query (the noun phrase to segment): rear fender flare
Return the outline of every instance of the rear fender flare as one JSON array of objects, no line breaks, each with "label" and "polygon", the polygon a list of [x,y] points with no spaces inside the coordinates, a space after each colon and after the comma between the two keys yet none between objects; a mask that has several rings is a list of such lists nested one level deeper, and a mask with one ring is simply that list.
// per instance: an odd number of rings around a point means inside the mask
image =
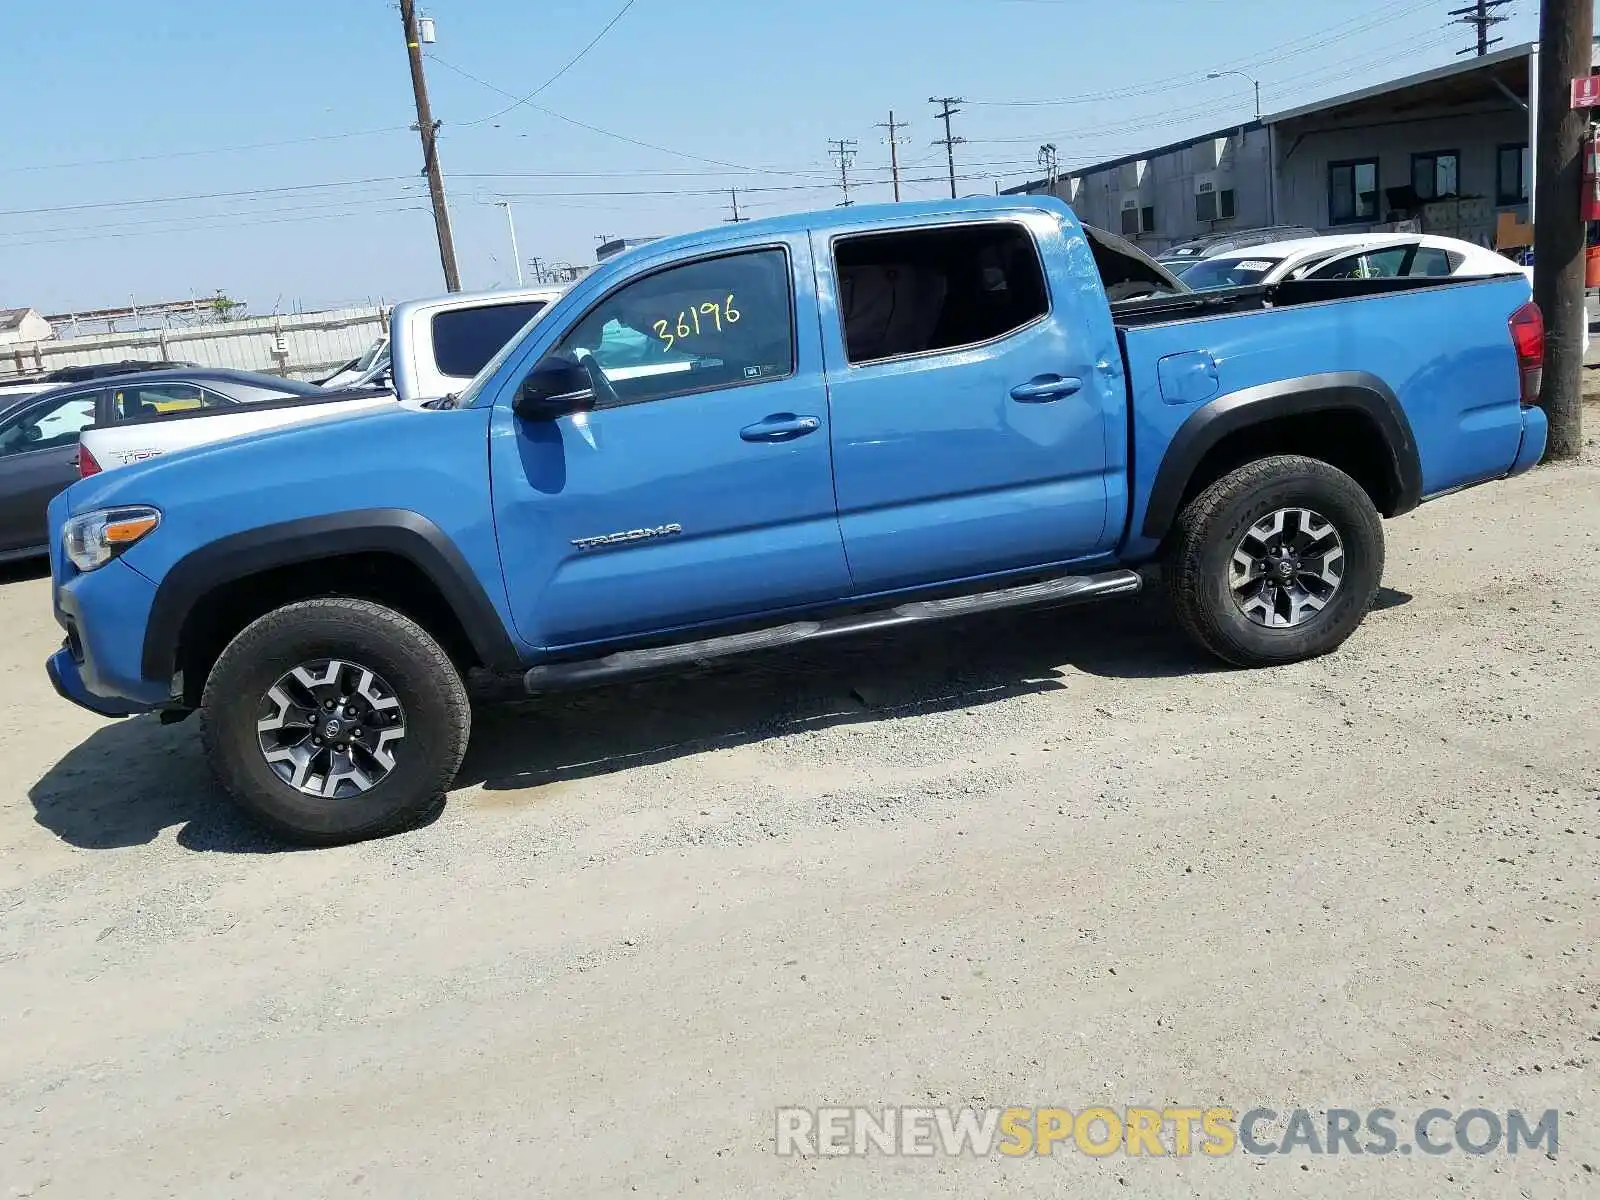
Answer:
[{"label": "rear fender flare", "polygon": [[1388,468],[1397,499],[1383,514],[1391,518],[1413,510],[1421,501],[1423,471],[1410,423],[1395,393],[1384,381],[1367,372],[1330,372],[1266,384],[1233,392],[1205,403],[1185,420],[1169,443],[1152,487],[1142,527],[1144,537],[1159,541],[1170,531],[1191,478],[1207,454],[1228,436],[1257,424],[1288,416],[1342,410],[1361,414],[1375,425],[1388,451]]}]

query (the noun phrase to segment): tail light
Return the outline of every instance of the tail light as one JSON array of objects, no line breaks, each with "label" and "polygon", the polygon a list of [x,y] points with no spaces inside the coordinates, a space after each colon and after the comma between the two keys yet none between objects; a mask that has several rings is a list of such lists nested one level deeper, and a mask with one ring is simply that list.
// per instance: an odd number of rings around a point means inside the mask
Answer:
[{"label": "tail light", "polygon": [[77,464],[80,478],[85,478],[101,472],[103,469],[94,457],[88,448],[80,443],[77,453]]},{"label": "tail light", "polygon": [[1524,407],[1533,407],[1538,401],[1542,385],[1542,376],[1545,354],[1545,328],[1541,310],[1536,303],[1529,301],[1513,313],[1509,320],[1509,329],[1517,356],[1521,383],[1521,402]]}]

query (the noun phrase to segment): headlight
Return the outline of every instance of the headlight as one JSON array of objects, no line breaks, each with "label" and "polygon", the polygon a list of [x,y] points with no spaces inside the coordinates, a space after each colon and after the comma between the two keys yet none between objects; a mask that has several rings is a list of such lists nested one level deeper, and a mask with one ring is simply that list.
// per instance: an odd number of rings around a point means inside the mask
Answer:
[{"label": "headlight", "polygon": [[105,564],[157,528],[162,517],[158,509],[147,506],[125,506],[82,514],[67,521],[63,529],[63,550],[68,559],[81,571],[91,571]]}]

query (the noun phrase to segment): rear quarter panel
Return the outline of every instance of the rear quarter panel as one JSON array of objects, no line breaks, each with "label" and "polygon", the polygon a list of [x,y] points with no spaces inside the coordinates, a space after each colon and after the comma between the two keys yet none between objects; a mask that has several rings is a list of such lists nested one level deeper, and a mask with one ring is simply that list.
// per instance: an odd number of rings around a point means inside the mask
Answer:
[{"label": "rear quarter panel", "polygon": [[[1134,489],[1129,531],[1140,530],[1157,471],[1176,432],[1197,409],[1220,397],[1255,386],[1330,372],[1367,371],[1393,389],[1412,427],[1421,463],[1423,497],[1506,474],[1515,460],[1522,433],[1519,370],[1507,325],[1511,314],[1531,297],[1526,278],[1507,275],[1408,292],[1224,315],[1127,329],[1124,343],[1130,371]],[[1162,393],[1159,364],[1164,357],[1183,354],[1208,354],[1215,360],[1218,385],[1215,395],[1174,404]],[[1127,545],[1133,556],[1152,554],[1155,543],[1134,534]]]}]

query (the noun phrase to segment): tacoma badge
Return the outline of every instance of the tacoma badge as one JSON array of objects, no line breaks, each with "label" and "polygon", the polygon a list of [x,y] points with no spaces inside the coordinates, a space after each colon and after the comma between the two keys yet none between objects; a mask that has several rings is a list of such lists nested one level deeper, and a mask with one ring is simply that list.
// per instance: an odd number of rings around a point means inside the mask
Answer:
[{"label": "tacoma badge", "polygon": [[628,543],[681,534],[683,529],[680,524],[673,523],[651,528],[644,528],[587,538],[572,539],[570,543],[581,550],[586,550],[603,546]]}]

